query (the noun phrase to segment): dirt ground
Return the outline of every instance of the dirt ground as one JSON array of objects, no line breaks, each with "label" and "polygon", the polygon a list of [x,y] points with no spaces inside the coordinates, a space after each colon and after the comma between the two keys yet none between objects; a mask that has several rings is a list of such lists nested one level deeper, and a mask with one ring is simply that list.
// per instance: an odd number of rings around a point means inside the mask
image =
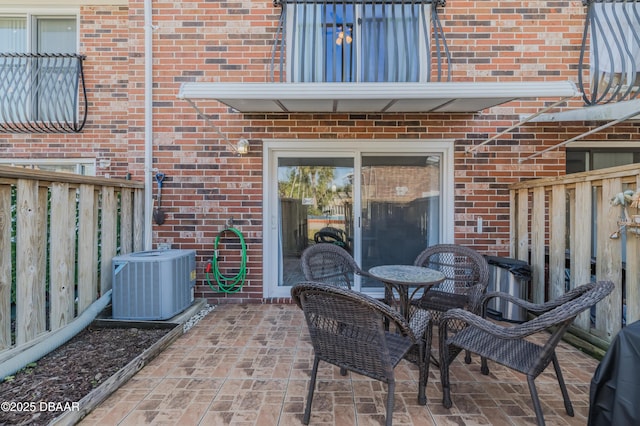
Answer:
[{"label": "dirt ground", "polygon": [[171,329],[99,328],[87,328],[65,344],[24,369],[5,379],[0,383],[0,425],[45,425],[71,407],[98,386],[165,335]]}]

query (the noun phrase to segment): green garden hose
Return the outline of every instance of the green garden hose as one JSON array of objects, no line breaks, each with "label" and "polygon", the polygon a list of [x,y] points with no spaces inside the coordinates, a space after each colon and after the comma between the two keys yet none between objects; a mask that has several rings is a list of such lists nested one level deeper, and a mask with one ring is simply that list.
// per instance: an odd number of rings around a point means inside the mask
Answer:
[{"label": "green garden hose", "polygon": [[[241,232],[235,228],[226,228],[218,234],[215,240],[214,247],[214,255],[211,261],[207,266],[206,271],[206,278],[209,286],[215,291],[219,291],[227,293],[235,293],[241,290],[244,284],[246,276],[247,252],[245,240]],[[241,246],[241,260],[237,275],[231,276],[227,276],[223,275],[219,268],[218,246],[222,236],[227,231],[233,232],[239,238]],[[214,276],[217,286],[214,286],[211,280],[210,275]]]}]

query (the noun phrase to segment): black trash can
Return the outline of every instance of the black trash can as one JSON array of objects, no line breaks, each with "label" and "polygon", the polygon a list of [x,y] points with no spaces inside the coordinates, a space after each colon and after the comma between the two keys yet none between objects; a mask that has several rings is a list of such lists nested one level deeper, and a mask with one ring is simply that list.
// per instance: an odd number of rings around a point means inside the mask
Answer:
[{"label": "black trash can", "polygon": [[[494,256],[484,256],[489,265],[490,276],[487,292],[500,291],[522,299],[529,300],[529,293],[531,278],[531,270],[530,266],[527,262],[511,258]],[[494,298],[489,303],[487,309],[487,314],[494,319],[516,322],[524,322],[527,318],[527,313],[525,309],[498,298]]]}]

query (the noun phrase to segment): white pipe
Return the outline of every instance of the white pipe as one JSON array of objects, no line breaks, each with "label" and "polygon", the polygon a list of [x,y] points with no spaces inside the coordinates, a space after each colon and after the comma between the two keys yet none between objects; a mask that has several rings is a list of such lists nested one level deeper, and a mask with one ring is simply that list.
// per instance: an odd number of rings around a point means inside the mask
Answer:
[{"label": "white pipe", "polygon": [[144,59],[145,63],[144,74],[144,99],[145,121],[144,162],[144,183],[145,187],[144,198],[144,251],[152,250],[152,236],[153,182],[152,178],[153,168],[153,93],[152,89],[153,79],[153,54],[152,45],[153,37],[152,14],[152,0],[144,0],[144,22],[145,40]]},{"label": "white pipe", "polygon": [[89,325],[102,310],[108,305],[111,300],[112,289],[110,290],[92,304],[79,316],[73,321],[65,326],[50,333],[46,339],[0,364],[0,380],[20,370],[30,363],[35,362],[68,341]]}]

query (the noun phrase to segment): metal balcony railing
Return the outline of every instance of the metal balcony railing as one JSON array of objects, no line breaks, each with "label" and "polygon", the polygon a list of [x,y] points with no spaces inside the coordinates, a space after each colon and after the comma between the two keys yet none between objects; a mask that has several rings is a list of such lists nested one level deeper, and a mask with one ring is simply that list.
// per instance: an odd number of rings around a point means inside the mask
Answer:
[{"label": "metal balcony railing", "polygon": [[437,9],[445,5],[445,0],[274,0],[274,5],[282,8],[271,60],[271,81],[308,82],[416,82],[447,81],[451,80],[450,67],[451,59]]},{"label": "metal balcony railing", "polygon": [[[630,100],[638,97],[640,90],[640,0],[583,0],[583,4],[588,7],[584,30],[579,66],[579,86],[583,93],[584,102],[588,105],[595,105],[618,101]],[[590,75],[590,79],[583,77],[588,71]]]},{"label": "metal balcony railing", "polygon": [[34,54],[0,53],[0,132],[9,133],[73,133],[80,132],[85,124],[87,116],[87,101],[82,62],[86,57],[74,54]]}]

